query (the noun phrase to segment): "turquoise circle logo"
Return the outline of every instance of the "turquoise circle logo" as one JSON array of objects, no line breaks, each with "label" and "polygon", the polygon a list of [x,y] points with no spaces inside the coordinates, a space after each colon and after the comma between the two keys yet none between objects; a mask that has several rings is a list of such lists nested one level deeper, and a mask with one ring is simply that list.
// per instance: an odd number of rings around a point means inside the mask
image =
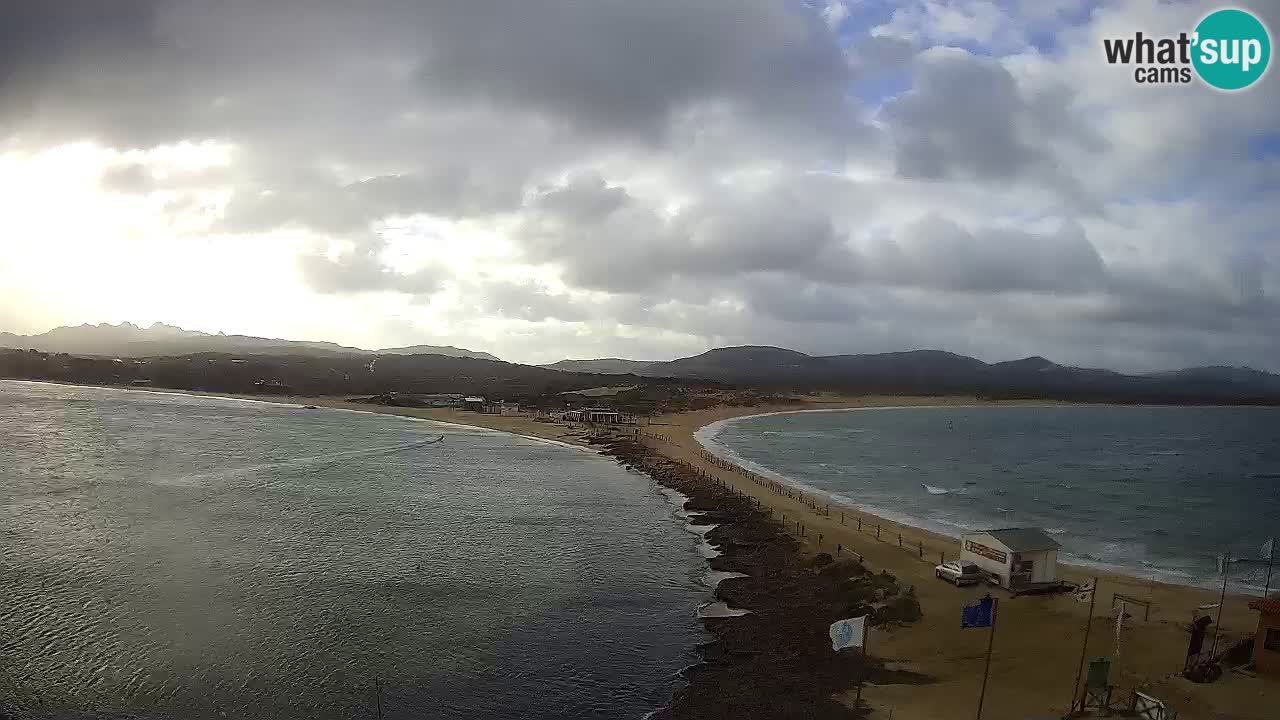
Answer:
[{"label": "turquoise circle logo", "polygon": [[1192,41],[1195,46],[1192,59],[1194,67],[1202,80],[1217,89],[1231,91],[1247,88],[1263,76],[1269,64],[1271,45],[1268,31],[1261,21],[1248,12],[1237,9],[1221,9],[1203,18],[1197,26]]}]

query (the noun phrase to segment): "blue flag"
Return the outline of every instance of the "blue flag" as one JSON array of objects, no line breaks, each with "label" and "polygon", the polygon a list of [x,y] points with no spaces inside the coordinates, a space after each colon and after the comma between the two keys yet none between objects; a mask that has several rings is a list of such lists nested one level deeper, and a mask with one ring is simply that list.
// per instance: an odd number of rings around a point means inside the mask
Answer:
[{"label": "blue flag", "polygon": [[994,600],[988,595],[974,605],[963,606],[961,628],[983,628],[992,626],[994,619]]}]

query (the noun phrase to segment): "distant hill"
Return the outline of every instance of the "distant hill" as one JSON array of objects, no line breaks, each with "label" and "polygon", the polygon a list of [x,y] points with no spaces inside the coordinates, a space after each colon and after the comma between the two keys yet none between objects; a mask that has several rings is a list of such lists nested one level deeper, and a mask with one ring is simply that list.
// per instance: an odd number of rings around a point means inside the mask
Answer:
[{"label": "distant hill", "polygon": [[573,372],[581,372],[603,374],[644,374],[645,369],[656,363],[649,361],[641,361],[612,358],[604,358],[602,359],[580,360],[572,360],[568,359],[539,366],[545,368]]},{"label": "distant hill", "polygon": [[211,334],[158,323],[146,329],[127,322],[119,325],[103,324],[59,327],[42,334],[26,336],[0,332],[0,347],[91,356],[122,357],[147,357],[201,353],[305,355],[324,356],[343,354],[389,354],[402,355],[427,354],[490,360],[499,360],[491,354],[447,346],[422,345],[374,351],[327,342],[294,341],[239,335]]},{"label": "distant hill", "polygon": [[498,361],[427,354],[407,355],[390,354],[377,356],[342,353],[328,355],[300,354],[246,354],[200,353],[125,359],[0,349],[0,377],[109,385],[131,385],[235,393],[371,396],[387,394],[464,393],[499,399],[519,400],[605,386],[617,380],[619,376],[570,373]]},{"label": "distant hill", "polygon": [[1245,367],[1217,366],[1204,366],[1150,374],[1149,377],[1167,381],[1177,381],[1187,383],[1225,384],[1245,387],[1257,387],[1266,388],[1280,393],[1280,375],[1265,372]]},{"label": "distant hill", "polygon": [[731,382],[753,383],[765,378],[772,384],[812,383],[816,378],[829,375],[825,363],[820,359],[795,351],[770,346],[741,346],[735,347],[714,349],[696,356],[652,364],[643,369],[645,375],[665,377],[693,378]]},{"label": "distant hill", "polygon": [[[158,323],[147,329],[126,323],[61,327],[33,337],[0,333],[0,347],[84,357],[32,358],[30,353],[7,353],[0,375],[94,382],[131,382],[144,379],[163,387],[244,389],[251,380],[278,380],[291,388],[313,392],[501,392],[509,396],[569,391],[627,384],[696,381],[777,391],[835,390],[850,393],[900,395],[973,395],[991,398],[1037,398],[1103,402],[1199,403],[1280,403],[1280,375],[1247,368],[1199,367],[1133,376],[1105,369],[1064,366],[1038,356],[990,364],[974,358],[938,350],[820,356],[769,346],[727,347],[672,361],[649,362],[620,359],[567,360],[541,367],[505,363],[488,354],[458,348],[422,345],[373,351],[323,342],[305,342],[197,332]],[[147,358],[147,363],[116,362],[116,358]]]},{"label": "distant hill", "polygon": [[499,361],[499,358],[489,353],[473,351],[452,346],[415,345],[403,347],[379,349],[376,354],[399,355],[441,355],[449,357],[478,359]]},{"label": "distant hill", "polygon": [[[767,346],[745,346],[714,349],[696,356],[636,366],[631,372],[640,376],[702,380],[779,389],[829,389],[861,393],[906,394],[971,394],[1000,398],[1046,398],[1127,402],[1280,402],[1280,375],[1244,368],[1214,367],[1196,368],[1146,375],[1128,375],[1105,369],[1064,366],[1038,356],[990,364],[974,358],[939,350],[921,350],[889,353],[813,356],[787,349]],[[596,361],[564,361],[547,367],[586,368]],[[625,361],[611,359],[599,361],[620,368]]]}]

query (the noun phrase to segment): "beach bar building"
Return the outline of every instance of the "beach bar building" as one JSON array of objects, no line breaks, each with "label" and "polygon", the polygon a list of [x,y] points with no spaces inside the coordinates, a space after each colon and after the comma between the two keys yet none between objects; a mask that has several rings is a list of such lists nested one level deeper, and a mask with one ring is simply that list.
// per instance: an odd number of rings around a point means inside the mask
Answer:
[{"label": "beach bar building", "polygon": [[1259,611],[1260,615],[1254,646],[1253,662],[1258,672],[1275,677],[1280,677],[1280,593],[1274,593],[1263,599],[1254,600],[1248,604],[1250,608]]},{"label": "beach bar building", "polygon": [[975,563],[992,582],[1014,593],[1048,588],[1061,585],[1056,573],[1057,555],[1061,545],[1042,530],[1034,528],[1005,528],[962,534],[960,561]]}]

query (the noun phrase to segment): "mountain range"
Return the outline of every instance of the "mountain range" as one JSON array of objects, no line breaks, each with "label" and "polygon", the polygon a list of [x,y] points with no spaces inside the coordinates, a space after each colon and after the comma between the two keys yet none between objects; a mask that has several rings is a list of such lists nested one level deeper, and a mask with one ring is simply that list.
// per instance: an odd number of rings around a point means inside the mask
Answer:
[{"label": "mountain range", "polygon": [[[1220,366],[1197,367],[1146,374],[1123,374],[1112,370],[1061,365],[1039,356],[995,363],[939,350],[817,356],[777,347],[745,346],[713,349],[698,355],[669,361],[642,361],[614,358],[567,360],[536,367],[502,362],[490,354],[448,346],[421,345],[371,350],[334,344],[197,332],[159,323],[145,329],[128,323],[62,327],[31,337],[0,332],[0,347],[103,358],[153,358],[211,354],[256,356],[270,366],[270,358],[305,357],[339,363],[345,375],[348,363],[367,363],[372,355],[383,369],[393,355],[407,358],[394,365],[407,381],[416,372],[434,378],[429,387],[439,390],[465,378],[467,387],[480,391],[487,382],[516,382],[522,387],[586,387],[660,380],[696,381],[784,390],[835,390],[857,393],[906,394],[970,394],[994,397],[1050,398],[1136,402],[1280,402],[1280,375],[1248,368]],[[194,375],[183,382],[200,380]]]},{"label": "mountain range", "polygon": [[493,355],[450,346],[421,345],[373,350],[344,346],[328,342],[294,341],[239,335],[211,334],[160,323],[145,328],[126,322],[119,325],[103,324],[59,327],[41,334],[27,336],[0,332],[0,347],[92,356],[129,357],[173,356],[208,352],[234,354],[327,356],[344,354],[411,355],[429,354],[472,359],[499,360]]},{"label": "mountain range", "polygon": [[570,371],[700,380],[774,388],[821,388],[868,393],[903,394],[972,394],[997,396],[1166,401],[1219,399],[1233,402],[1245,400],[1280,401],[1280,375],[1247,368],[1214,366],[1145,374],[1125,374],[1106,369],[1065,366],[1038,356],[995,363],[940,350],[817,356],[777,347],[744,346],[714,349],[695,356],[664,362],[641,362],[618,359],[561,361],[544,367]]}]

